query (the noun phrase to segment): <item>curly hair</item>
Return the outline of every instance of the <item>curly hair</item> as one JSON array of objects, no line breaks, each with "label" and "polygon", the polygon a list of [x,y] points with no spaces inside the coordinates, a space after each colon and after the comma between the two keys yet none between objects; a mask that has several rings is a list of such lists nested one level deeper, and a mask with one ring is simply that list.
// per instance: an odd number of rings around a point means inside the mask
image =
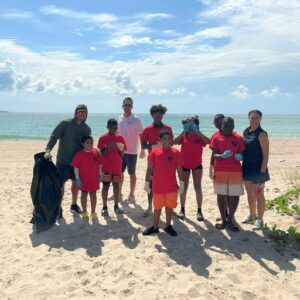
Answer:
[{"label": "curly hair", "polygon": [[151,116],[156,113],[160,113],[164,115],[167,111],[167,108],[160,104],[156,104],[158,105],[152,105],[150,109],[150,112]]}]

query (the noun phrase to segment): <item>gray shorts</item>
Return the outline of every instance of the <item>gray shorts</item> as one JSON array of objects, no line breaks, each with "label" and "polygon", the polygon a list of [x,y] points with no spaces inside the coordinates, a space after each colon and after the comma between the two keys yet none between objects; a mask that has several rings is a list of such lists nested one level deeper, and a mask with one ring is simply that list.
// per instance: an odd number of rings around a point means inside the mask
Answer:
[{"label": "gray shorts", "polygon": [[131,175],[135,175],[136,169],[137,158],[137,154],[124,154],[123,157],[122,169],[122,173],[124,173],[127,166],[128,174]]}]

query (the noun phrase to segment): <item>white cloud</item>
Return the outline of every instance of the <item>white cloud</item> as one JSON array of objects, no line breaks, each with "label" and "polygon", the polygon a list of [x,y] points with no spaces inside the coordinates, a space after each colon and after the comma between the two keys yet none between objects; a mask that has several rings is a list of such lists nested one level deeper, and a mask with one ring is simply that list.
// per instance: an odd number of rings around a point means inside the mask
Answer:
[{"label": "white cloud", "polygon": [[250,97],[249,93],[249,89],[245,86],[244,85],[240,85],[236,87],[235,87],[232,92],[232,95],[238,98],[246,99]]},{"label": "white cloud", "polygon": [[107,44],[111,46],[111,47],[118,48],[134,45],[141,44],[152,44],[151,39],[148,37],[136,38],[129,35],[125,35],[123,36],[117,37],[107,41]]},{"label": "white cloud", "polygon": [[280,95],[280,89],[277,87],[272,87],[271,89],[262,91],[260,94],[265,97],[272,97]]},{"label": "white cloud", "polygon": [[167,19],[172,18],[174,17],[170,14],[162,13],[145,13],[137,15],[137,18],[139,18],[145,21],[149,21],[156,20]]},{"label": "white cloud", "polygon": [[97,52],[97,47],[92,46],[88,48],[90,49],[90,50],[94,52]]},{"label": "white cloud", "polygon": [[0,18],[3,19],[14,20],[18,20],[23,21],[32,20],[34,19],[34,15],[32,12],[26,11],[15,10],[11,10],[11,11],[4,12],[0,14]]},{"label": "white cloud", "polygon": [[58,7],[54,5],[47,5],[42,7],[41,7],[40,11],[45,14],[48,15],[55,15],[67,18],[71,18],[79,20],[85,22],[97,24],[108,24],[114,22],[116,22],[118,19],[115,15],[106,13],[93,14],[91,13],[79,12],[72,10]]},{"label": "white cloud", "polygon": [[114,90],[116,95],[126,95],[133,94],[137,93],[137,89],[135,85],[133,84],[129,74],[129,70],[125,68],[121,68],[119,69],[115,69],[111,72],[111,76],[114,78],[116,85],[116,86]]}]

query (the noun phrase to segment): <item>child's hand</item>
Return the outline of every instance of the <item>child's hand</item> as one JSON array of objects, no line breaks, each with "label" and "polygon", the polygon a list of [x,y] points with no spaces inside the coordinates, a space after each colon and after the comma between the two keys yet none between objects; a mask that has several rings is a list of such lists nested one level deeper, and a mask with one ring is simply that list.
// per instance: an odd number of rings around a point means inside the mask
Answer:
[{"label": "child's hand", "polygon": [[83,186],[82,182],[79,177],[77,178],[76,179],[76,183],[79,188],[81,188]]},{"label": "child's hand", "polygon": [[122,143],[116,143],[116,145],[120,152],[121,150],[121,152],[124,151],[124,144]]},{"label": "child's hand", "polygon": [[240,153],[236,153],[234,156],[235,159],[239,161],[243,160],[243,155]]},{"label": "child's hand", "polygon": [[233,153],[229,150],[227,150],[223,152],[221,156],[223,159],[226,159],[231,157]]},{"label": "child's hand", "polygon": [[150,194],[151,193],[150,182],[149,181],[145,181],[144,190],[148,193],[146,194]]},{"label": "child's hand", "polygon": [[51,149],[47,149],[44,155],[44,157],[46,160],[50,160],[52,156],[50,150]]},{"label": "child's hand", "polygon": [[200,132],[199,127],[197,124],[193,123],[192,122],[191,128],[195,133],[199,133]]}]

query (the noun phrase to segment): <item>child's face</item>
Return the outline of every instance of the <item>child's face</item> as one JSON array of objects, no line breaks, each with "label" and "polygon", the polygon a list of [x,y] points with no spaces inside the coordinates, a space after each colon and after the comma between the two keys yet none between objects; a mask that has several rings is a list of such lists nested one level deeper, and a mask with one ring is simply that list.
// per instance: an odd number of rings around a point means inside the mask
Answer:
[{"label": "child's face", "polygon": [[160,140],[161,144],[163,148],[169,148],[171,146],[172,142],[171,136],[167,134],[165,134]]},{"label": "child's face", "polygon": [[92,150],[93,146],[93,140],[91,139],[86,140],[83,144],[84,150]]},{"label": "child's face", "polygon": [[234,128],[234,124],[233,124],[230,122],[223,122],[221,128],[222,131],[225,136],[230,136],[232,133]]},{"label": "child's face", "polygon": [[109,134],[114,135],[116,135],[118,128],[118,126],[116,125],[110,125],[107,127],[108,129]]},{"label": "child's face", "polygon": [[159,112],[157,112],[153,114],[152,117],[155,123],[161,123],[163,118],[163,114]]}]

